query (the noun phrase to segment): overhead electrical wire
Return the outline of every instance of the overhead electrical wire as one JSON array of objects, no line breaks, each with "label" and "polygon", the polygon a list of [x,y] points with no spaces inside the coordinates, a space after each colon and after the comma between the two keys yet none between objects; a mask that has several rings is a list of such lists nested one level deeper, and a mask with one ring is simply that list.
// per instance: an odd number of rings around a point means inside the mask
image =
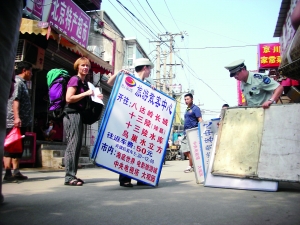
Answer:
[{"label": "overhead electrical wire", "polygon": [[[137,11],[142,18],[143,18],[145,22],[147,22],[148,26],[153,30],[154,30],[147,21],[135,6],[131,0],[130,1],[133,6]],[[148,15],[147,12],[146,15]],[[148,17],[150,18],[149,15]],[[154,22],[153,24],[155,25]],[[139,1],[138,0],[138,2],[139,2]],[[151,22],[151,19],[150,20]],[[156,31],[155,30],[155,32],[156,32]],[[160,32],[160,31],[159,30],[159,32]]]},{"label": "overhead electrical wire", "polygon": [[185,62],[183,59],[178,56],[176,57],[179,57],[182,61],[187,67],[187,68],[195,78],[199,80],[203,83],[213,92],[223,101],[225,102],[229,102],[225,100],[215,91],[215,90],[202,79],[200,77],[196,76],[198,74],[186,63]]},{"label": "overhead electrical wire", "polygon": [[177,24],[171,13],[171,12],[166,2],[166,0],[164,0],[166,6],[175,24],[179,31],[180,31],[180,29]]},{"label": "overhead electrical wire", "polygon": [[[121,14],[124,19],[128,21],[128,23],[134,27],[132,23],[117,9],[112,3],[110,0],[108,0],[115,9]],[[147,37],[141,32],[137,29],[136,29],[139,33],[143,35],[146,39],[150,39]]]},{"label": "overhead electrical wire", "polygon": [[134,15],[131,11],[118,0],[115,0],[129,13],[137,20],[138,20],[138,22],[144,26],[153,34],[155,38],[158,38],[156,34],[146,25]]},{"label": "overhead electrical wire", "polygon": [[[153,21],[145,10],[143,6],[141,5],[139,0],[137,1],[140,6],[143,10],[150,20],[150,21],[154,22]],[[157,27],[155,23],[153,23],[155,27],[159,30],[159,33],[162,33],[158,27]]]},{"label": "overhead electrical wire", "polygon": [[196,50],[211,49],[220,49],[231,48],[235,48],[250,47],[257,47],[257,43],[256,45],[251,45],[235,46],[220,46],[216,47],[216,46],[207,47],[191,48],[174,48],[177,49],[183,49]]},{"label": "overhead electrical wire", "polygon": [[167,30],[159,19],[154,11],[150,5],[148,1],[149,0],[146,0],[147,3],[150,8],[157,19],[165,30],[166,33],[167,31]]},{"label": "overhead electrical wire", "polygon": [[[150,33],[149,32],[146,28],[150,29],[148,27],[141,23],[141,22],[128,8],[123,5],[120,1],[116,0],[121,6],[124,11],[130,16],[128,17],[132,17],[132,15],[134,19],[135,19],[137,20],[133,20],[135,24],[137,24],[140,28],[141,29],[147,34],[151,37],[150,38],[153,38],[152,34]],[[147,39],[151,40],[149,38]]]}]

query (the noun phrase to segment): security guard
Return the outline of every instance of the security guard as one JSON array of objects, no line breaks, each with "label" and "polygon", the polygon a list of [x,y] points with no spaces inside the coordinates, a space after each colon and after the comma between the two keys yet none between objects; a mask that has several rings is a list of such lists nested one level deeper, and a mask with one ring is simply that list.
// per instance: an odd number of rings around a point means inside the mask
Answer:
[{"label": "security guard", "polygon": [[261,106],[266,109],[273,103],[275,103],[281,95],[283,91],[283,87],[277,82],[266,75],[247,71],[246,67],[244,63],[245,59],[241,59],[233,62],[224,67],[230,71],[230,77],[233,77],[241,82],[241,89],[246,100],[244,106]]}]

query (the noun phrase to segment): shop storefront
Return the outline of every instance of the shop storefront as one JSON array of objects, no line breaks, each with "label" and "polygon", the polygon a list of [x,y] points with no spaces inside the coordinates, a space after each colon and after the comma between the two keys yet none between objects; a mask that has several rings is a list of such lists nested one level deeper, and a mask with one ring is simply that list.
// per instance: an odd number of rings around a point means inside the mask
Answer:
[{"label": "shop storefront", "polygon": [[[48,71],[54,68],[62,68],[68,71],[70,75],[75,75],[76,73],[73,68],[73,64],[78,57],[85,56],[91,61],[92,66],[90,76],[87,77],[89,81],[104,87],[103,90],[104,98],[107,99],[111,90],[102,82],[105,82],[104,74],[109,74],[112,70],[112,66],[96,56],[81,46],[60,33],[51,28],[48,23],[27,19],[23,18],[20,30],[20,37],[18,49],[18,54],[16,58],[16,62],[23,60],[31,62],[34,65],[32,81],[29,85],[32,101],[33,108],[32,113],[34,121],[30,130],[36,133],[37,140],[45,141],[44,131],[47,127],[50,120],[53,120],[54,124],[54,128],[56,132],[53,136],[50,141],[57,142],[64,142],[65,138],[63,132],[62,118],[54,120],[48,113],[49,101],[48,92],[48,88],[46,80],[46,76]],[[90,127],[85,126],[86,131],[83,143],[90,145],[91,141],[87,134],[90,129]]]}]

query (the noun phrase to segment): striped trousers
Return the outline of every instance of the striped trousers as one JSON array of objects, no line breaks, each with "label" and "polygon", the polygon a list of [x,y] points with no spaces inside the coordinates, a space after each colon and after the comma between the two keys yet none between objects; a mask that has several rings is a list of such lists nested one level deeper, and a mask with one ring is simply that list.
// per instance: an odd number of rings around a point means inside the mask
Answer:
[{"label": "striped trousers", "polygon": [[75,178],[77,173],[79,157],[82,144],[83,126],[81,115],[78,113],[72,113],[65,116],[64,115],[63,122],[64,127],[66,134],[67,144],[67,148],[66,148],[64,160],[65,160],[65,182],[69,182]]}]

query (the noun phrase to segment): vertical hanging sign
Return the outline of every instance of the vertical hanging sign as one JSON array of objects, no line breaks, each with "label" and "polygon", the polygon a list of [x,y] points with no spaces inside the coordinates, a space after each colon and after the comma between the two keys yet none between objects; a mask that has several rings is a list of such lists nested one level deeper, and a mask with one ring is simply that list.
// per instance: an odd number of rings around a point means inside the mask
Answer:
[{"label": "vertical hanging sign", "polygon": [[158,184],[159,179],[164,156],[175,112],[176,101],[163,93],[153,89],[140,80],[130,75],[120,74],[116,82],[107,107],[92,154],[96,164],[118,173],[154,186]]}]

